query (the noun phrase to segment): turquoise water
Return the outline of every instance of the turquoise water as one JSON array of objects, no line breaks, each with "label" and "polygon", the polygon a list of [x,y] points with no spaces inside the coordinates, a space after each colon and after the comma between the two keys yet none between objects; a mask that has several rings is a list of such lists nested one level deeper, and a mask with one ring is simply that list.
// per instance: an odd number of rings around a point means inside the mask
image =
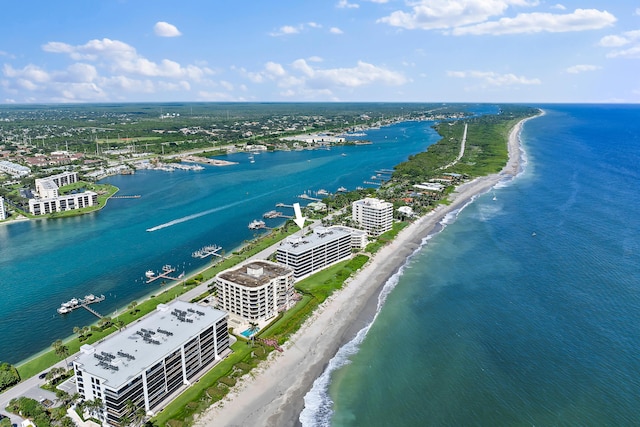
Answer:
[{"label": "turquoise water", "polygon": [[[77,310],[66,316],[57,315],[56,310],[62,302],[91,293],[106,296],[106,300],[91,307],[104,315],[112,315],[116,309],[127,305],[130,301],[161,290],[160,283],[145,284],[144,272],[150,269],[158,272],[164,264],[170,264],[177,268],[176,275],[202,267],[207,261],[192,258],[190,253],[206,245],[219,244],[229,253],[255,235],[246,225],[274,207],[276,203],[305,202],[295,197],[306,191],[312,193],[322,188],[332,192],[343,186],[352,190],[374,175],[375,170],[392,167],[414,153],[422,151],[439,138],[427,122],[406,122],[368,132],[372,145],[336,147],[330,150],[279,152],[255,155],[255,163],[250,163],[247,154],[235,154],[224,157],[240,164],[226,167],[209,167],[199,172],[176,171],[172,173],[157,171],[141,171],[132,176],[115,176],[104,180],[119,187],[123,195],[142,195],[140,199],[112,199],[100,212],[73,218],[23,222],[0,227],[0,360],[15,363],[47,347],[56,339],[71,335],[73,327],[91,324],[98,319],[85,310]],[[269,225],[278,225],[283,220],[266,220]]]},{"label": "turquoise water", "polygon": [[367,335],[344,347],[329,367],[342,366],[329,375],[329,369],[306,398],[307,407],[301,419],[304,425],[361,426],[573,425],[590,426],[637,425],[640,418],[640,235],[640,106],[569,106],[543,106],[548,115],[527,122],[522,135],[528,160],[525,172],[509,183],[484,195],[448,221],[443,231],[429,239],[389,284],[392,290]]},{"label": "turquoise water", "polygon": [[250,330],[252,329],[247,329],[240,333],[246,338],[250,338],[251,336],[259,331],[259,328],[254,331]]}]

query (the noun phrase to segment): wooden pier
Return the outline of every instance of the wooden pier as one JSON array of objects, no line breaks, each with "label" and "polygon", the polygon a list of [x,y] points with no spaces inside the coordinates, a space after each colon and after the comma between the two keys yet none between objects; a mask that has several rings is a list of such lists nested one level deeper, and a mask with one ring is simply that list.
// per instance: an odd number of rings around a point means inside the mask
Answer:
[{"label": "wooden pier", "polygon": [[141,195],[119,195],[117,196],[113,196],[110,198],[115,199],[132,199],[141,198]]},{"label": "wooden pier", "polygon": [[297,197],[303,199],[317,201],[321,201],[323,200],[319,198],[315,198],[310,196],[306,194],[302,194],[297,196]]},{"label": "wooden pier", "polygon": [[221,258],[223,257],[219,253],[222,249],[223,248],[217,245],[208,245],[192,253],[192,257],[195,258],[199,258],[203,259],[208,257],[211,256],[216,256]]},{"label": "wooden pier", "polygon": [[168,276],[177,270],[169,265],[165,265],[162,269],[162,272],[156,275],[153,271],[147,271],[146,275],[147,279],[146,283],[150,283],[155,281],[159,279],[166,279],[171,280],[178,281],[182,279],[183,275],[176,277]]},{"label": "wooden pier", "polygon": [[103,295],[97,297],[92,294],[86,296],[82,299],[73,298],[69,301],[62,304],[57,310],[59,314],[67,314],[79,308],[84,308],[93,314],[100,318],[104,317],[96,311],[89,307],[90,304],[98,303],[105,300],[106,297]]}]

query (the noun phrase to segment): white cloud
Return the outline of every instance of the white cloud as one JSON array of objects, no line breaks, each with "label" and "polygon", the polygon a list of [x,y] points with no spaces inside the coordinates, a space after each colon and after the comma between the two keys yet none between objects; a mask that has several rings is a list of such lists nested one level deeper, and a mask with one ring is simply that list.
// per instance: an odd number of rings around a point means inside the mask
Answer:
[{"label": "white cloud", "polygon": [[634,15],[639,16],[640,16],[640,8],[636,8],[634,12]]},{"label": "white cloud", "polygon": [[160,77],[181,79],[188,78],[197,81],[214,72],[206,67],[201,67],[193,65],[183,66],[176,62],[165,58],[159,62],[152,61],[138,54],[135,48],[121,41],[105,38],[101,40],[94,39],[83,45],[74,46],[60,42],[50,42],[41,47],[47,52],[68,54],[73,60],[85,60],[99,62],[115,73],[136,74],[151,77]]},{"label": "white cloud", "polygon": [[312,62],[323,62],[323,58],[322,58],[318,56],[312,56],[308,58],[307,57],[307,61]]},{"label": "white cloud", "polygon": [[276,31],[275,31],[268,34],[275,37],[280,36],[289,35],[293,34],[297,34],[302,30],[303,26],[298,26],[296,27],[288,25],[286,25],[281,27]]},{"label": "white cloud", "polygon": [[606,11],[601,11],[593,9],[577,9],[573,13],[565,14],[537,13],[527,13],[519,14],[514,18],[502,18],[497,21],[487,22],[469,26],[456,28],[451,32],[455,35],[478,35],[487,34],[496,35],[526,33],[582,31],[600,29],[613,25],[616,21],[616,17]]},{"label": "white cloud", "polygon": [[400,11],[395,11],[388,16],[381,18],[377,22],[386,23],[390,25],[407,29],[421,29],[425,30],[436,29],[445,29],[484,22],[493,17],[503,15],[510,6],[532,6],[538,3],[534,0],[420,0],[408,4],[412,7],[410,12]]},{"label": "white cloud", "polygon": [[34,102],[46,100],[48,102],[65,102],[96,101],[108,99],[105,92],[97,80],[97,73],[94,67],[88,64],[72,64],[65,70],[49,72],[31,64],[21,69],[16,69],[9,65],[3,66],[3,73],[8,79],[3,86],[11,93],[19,93],[24,97],[24,91],[30,92],[34,95],[27,98]]},{"label": "white cloud", "polygon": [[551,6],[551,9],[564,10],[566,10],[566,7],[564,5],[560,4],[556,4],[556,5]]},{"label": "white cloud", "polygon": [[[441,30],[446,34],[461,35],[481,35],[488,34],[495,35],[525,33],[581,31],[599,29],[613,25],[616,21],[615,16],[608,12],[595,9],[577,9],[571,13],[561,14],[537,12],[527,13],[520,13],[513,17],[504,17],[505,13],[512,7],[531,7],[539,5],[537,0],[420,0],[410,4],[411,8],[409,11],[398,10],[378,20],[379,22],[406,29]],[[557,4],[551,8],[565,10],[564,5]]]},{"label": "white cloud", "polygon": [[613,58],[640,58],[640,30],[626,31],[620,35],[609,35],[604,37],[599,41],[598,45],[603,47],[616,48],[627,47],[624,49],[615,49],[608,53],[606,57]]},{"label": "white cloud", "polygon": [[594,71],[602,68],[603,67],[593,65],[583,64],[579,64],[567,68],[565,72],[572,74],[576,74],[589,71]]},{"label": "white cloud", "polygon": [[338,8],[359,8],[359,4],[351,3],[348,2],[348,0],[339,0],[339,1],[336,6]]},{"label": "white cloud", "polygon": [[286,36],[291,35],[298,34],[307,29],[320,29],[324,26],[314,21],[306,23],[295,25],[286,25],[282,26],[277,30],[269,33],[270,36],[275,37]]},{"label": "white cloud", "polygon": [[164,37],[177,37],[182,35],[182,34],[177,27],[169,23],[163,21],[159,21],[154,26],[154,31],[157,36]]},{"label": "white cloud", "polygon": [[338,35],[343,34],[343,32],[340,28],[336,27],[331,27],[330,29],[330,33]]},{"label": "white cloud", "polygon": [[604,36],[599,42],[598,45],[604,47],[618,47],[623,46],[631,42],[627,37],[615,35]]},{"label": "white cloud", "polygon": [[522,76],[518,76],[512,73],[504,74],[500,74],[489,71],[484,71],[470,70],[468,71],[448,71],[447,74],[449,77],[480,80],[484,85],[491,86],[501,86],[524,85],[537,85],[542,83],[538,78],[529,78]]},{"label": "white cloud", "polygon": [[311,63],[314,59],[310,58],[310,60],[300,59],[295,60],[288,69],[281,65],[273,62],[268,62],[260,72],[248,72],[241,70],[253,83],[260,83],[270,80],[275,82],[282,90],[279,95],[288,97],[297,96],[308,98],[314,98],[321,97],[329,99],[334,99],[333,91],[337,89],[346,90],[376,84],[393,86],[402,85],[410,81],[401,73],[361,61],[351,68],[318,68]]}]

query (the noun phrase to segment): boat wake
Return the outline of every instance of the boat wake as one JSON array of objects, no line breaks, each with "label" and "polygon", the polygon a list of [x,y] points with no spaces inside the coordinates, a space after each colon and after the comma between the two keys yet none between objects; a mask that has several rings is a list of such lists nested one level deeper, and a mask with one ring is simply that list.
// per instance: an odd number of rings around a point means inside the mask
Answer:
[{"label": "boat wake", "polygon": [[233,205],[238,204],[236,203],[225,206],[216,208],[215,208],[195,214],[194,214],[170,221],[153,227],[146,230],[148,232],[152,232],[175,225],[213,213],[227,208]]}]

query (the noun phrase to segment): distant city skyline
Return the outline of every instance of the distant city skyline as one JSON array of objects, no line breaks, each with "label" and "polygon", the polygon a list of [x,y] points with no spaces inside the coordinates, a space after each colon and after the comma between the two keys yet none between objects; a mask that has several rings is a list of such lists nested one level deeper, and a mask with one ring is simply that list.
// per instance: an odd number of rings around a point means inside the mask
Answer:
[{"label": "distant city skyline", "polygon": [[605,102],[640,103],[640,4],[627,0],[613,2],[586,0],[563,2],[536,0],[341,0],[313,2],[283,1],[214,2],[195,0],[186,2],[113,0],[47,2],[39,0],[26,3],[10,2],[2,6],[6,18],[0,28],[0,100],[1,104],[91,102],[241,101],[246,102],[340,101],[351,102]]}]

